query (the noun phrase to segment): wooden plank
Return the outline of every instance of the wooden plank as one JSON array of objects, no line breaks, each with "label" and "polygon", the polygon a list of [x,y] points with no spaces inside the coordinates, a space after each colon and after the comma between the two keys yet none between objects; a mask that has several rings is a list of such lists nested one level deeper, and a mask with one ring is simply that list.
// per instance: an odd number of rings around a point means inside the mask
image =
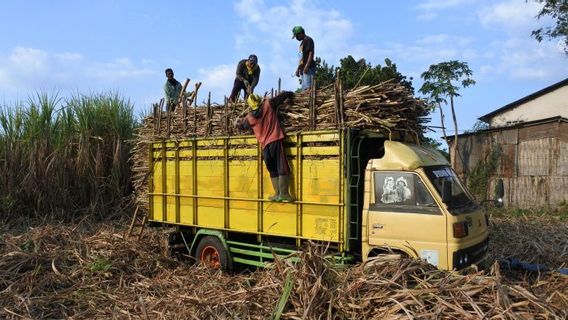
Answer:
[{"label": "wooden plank", "polygon": [[493,142],[499,144],[499,145],[508,144],[514,144],[512,145],[518,144],[519,140],[519,130],[516,128],[512,129],[506,129],[502,131],[491,133]]},{"label": "wooden plank", "polygon": [[568,200],[568,192],[565,190],[568,190],[568,176],[558,176],[556,177],[550,177],[549,190],[549,205],[552,209],[556,209],[562,202],[566,203]]},{"label": "wooden plank", "polygon": [[549,138],[536,140],[526,141],[521,141],[519,145],[518,164],[519,171],[518,176],[547,176],[550,172],[550,167],[551,151],[553,139]]},{"label": "wooden plank", "polygon": [[[568,176],[568,141],[562,141],[558,140],[557,143],[557,152],[555,174],[557,176]],[[565,188],[564,192],[568,193]]]},{"label": "wooden plank", "polygon": [[515,171],[517,157],[516,153],[517,147],[516,145],[504,144],[506,145],[501,145],[501,153],[496,174],[503,177],[510,178],[516,176],[516,169]]},{"label": "wooden plank", "polygon": [[524,209],[539,208],[547,206],[548,203],[547,198],[548,184],[547,177],[532,177],[526,176],[512,179],[509,188],[511,194],[510,199],[510,206]]},{"label": "wooden plank", "polygon": [[519,141],[523,141],[540,139],[557,137],[558,131],[558,123],[554,122],[555,123],[546,123],[528,127],[519,128],[519,132],[518,137]]},{"label": "wooden plank", "polygon": [[564,122],[560,122],[558,125],[558,133],[557,137],[562,141],[568,142],[568,123]]}]

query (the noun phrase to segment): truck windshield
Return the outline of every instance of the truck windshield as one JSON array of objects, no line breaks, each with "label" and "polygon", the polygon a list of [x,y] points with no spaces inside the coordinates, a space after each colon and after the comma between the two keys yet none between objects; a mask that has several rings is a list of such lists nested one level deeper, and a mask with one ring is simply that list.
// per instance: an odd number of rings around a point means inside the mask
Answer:
[{"label": "truck windshield", "polygon": [[477,209],[477,206],[473,200],[469,197],[455,173],[450,167],[432,167],[428,168],[425,168],[425,172],[435,187],[441,198],[444,180],[451,185],[451,198],[447,201],[445,203],[452,214],[460,214],[472,212]]}]

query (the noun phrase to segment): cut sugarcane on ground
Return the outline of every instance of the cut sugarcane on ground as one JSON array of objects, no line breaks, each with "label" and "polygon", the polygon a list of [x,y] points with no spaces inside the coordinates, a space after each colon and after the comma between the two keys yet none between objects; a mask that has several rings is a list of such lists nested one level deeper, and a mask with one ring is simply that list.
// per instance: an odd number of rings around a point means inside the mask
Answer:
[{"label": "cut sugarcane on ground", "polygon": [[[4,231],[0,239],[0,318],[11,319],[93,318],[192,319],[267,319],[278,315],[283,319],[564,319],[568,316],[568,277],[555,272],[529,273],[501,269],[497,263],[487,270],[470,269],[460,273],[439,270],[419,260],[403,259],[388,255],[369,262],[340,269],[324,258],[325,247],[310,245],[299,255],[300,263],[277,260],[273,268],[229,274],[207,269],[184,260],[177,260],[168,255],[163,234],[157,229],[146,229],[141,240],[124,237],[128,224],[128,216],[121,221],[91,222],[87,221],[63,226],[58,223],[42,224],[22,232]],[[552,268],[568,267],[568,237],[568,221],[548,216],[515,217],[503,216],[492,219],[490,253],[492,258],[516,258],[546,264]],[[530,255],[533,248],[542,248],[541,254]]]}]

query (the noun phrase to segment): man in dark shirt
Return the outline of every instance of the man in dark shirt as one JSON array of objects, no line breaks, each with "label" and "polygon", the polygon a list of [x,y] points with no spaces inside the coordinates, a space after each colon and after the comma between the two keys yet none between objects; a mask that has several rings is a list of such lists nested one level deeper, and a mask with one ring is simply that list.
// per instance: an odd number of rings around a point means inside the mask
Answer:
[{"label": "man in dark shirt", "polygon": [[168,67],[165,71],[167,80],[164,85],[164,89],[165,101],[167,106],[167,110],[174,112],[177,105],[182,89],[183,89],[181,83],[174,78],[174,73],[172,69]]},{"label": "man in dark shirt", "polygon": [[315,74],[316,70],[315,57],[315,47],[314,40],[310,37],[305,34],[303,27],[299,26],[295,26],[292,31],[293,31],[293,38],[294,38],[301,42],[299,48],[301,58],[300,58],[298,66],[296,70],[296,76],[301,78],[301,85],[303,90],[307,90],[311,87],[313,78]]},{"label": "man in dark shirt", "polygon": [[254,89],[258,83],[260,75],[260,68],[258,65],[258,60],[256,55],[251,54],[248,59],[244,59],[239,62],[236,71],[236,77],[234,81],[234,85],[231,93],[229,99],[230,102],[236,102],[237,97],[240,91],[243,90],[245,91],[244,97],[245,99],[254,92]]},{"label": "man in dark shirt", "polygon": [[276,195],[269,197],[269,201],[290,202],[294,200],[289,192],[290,174],[290,169],[284,151],[284,133],[278,120],[277,111],[278,107],[287,99],[292,99],[294,95],[292,92],[284,91],[272,99],[263,99],[256,94],[252,94],[248,97],[247,102],[251,110],[246,116],[235,120],[234,126],[242,130],[252,129],[262,149],[264,161],[271,178],[272,184]]}]

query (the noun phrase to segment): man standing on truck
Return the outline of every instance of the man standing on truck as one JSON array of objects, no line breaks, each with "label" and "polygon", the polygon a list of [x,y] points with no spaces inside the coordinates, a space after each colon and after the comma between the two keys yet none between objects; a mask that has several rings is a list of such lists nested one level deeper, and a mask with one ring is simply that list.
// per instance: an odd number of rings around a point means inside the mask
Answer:
[{"label": "man standing on truck", "polygon": [[299,51],[300,57],[298,66],[295,73],[296,77],[301,77],[301,84],[302,90],[307,90],[311,88],[312,82],[314,76],[316,71],[315,56],[315,47],[314,40],[310,37],[305,34],[303,27],[299,26],[295,26],[292,31],[293,31],[293,38],[294,38],[301,42],[299,47]]},{"label": "man standing on truck", "polygon": [[174,78],[174,71],[170,68],[166,68],[165,72],[167,79],[166,84],[165,82],[164,88],[165,100],[167,108],[166,110],[170,111],[174,111],[175,109],[182,90],[182,84]]},{"label": "man standing on truck", "polygon": [[254,92],[254,89],[258,83],[260,75],[260,68],[258,65],[258,60],[256,55],[252,54],[246,59],[240,60],[237,66],[236,73],[236,77],[234,81],[234,85],[231,93],[229,99],[229,101],[233,103],[236,102],[237,97],[240,91],[244,89],[245,93],[244,97],[245,99]]},{"label": "man standing on truck", "polygon": [[251,110],[247,115],[241,118],[237,118],[234,123],[234,126],[242,130],[252,129],[261,147],[265,164],[270,174],[272,184],[276,194],[268,198],[270,201],[287,202],[294,201],[289,192],[290,176],[290,169],[284,151],[284,133],[279,122],[277,114],[278,107],[287,99],[293,99],[294,94],[288,91],[284,91],[275,97],[270,99],[262,99],[259,95],[255,94],[248,95],[247,103]]}]

